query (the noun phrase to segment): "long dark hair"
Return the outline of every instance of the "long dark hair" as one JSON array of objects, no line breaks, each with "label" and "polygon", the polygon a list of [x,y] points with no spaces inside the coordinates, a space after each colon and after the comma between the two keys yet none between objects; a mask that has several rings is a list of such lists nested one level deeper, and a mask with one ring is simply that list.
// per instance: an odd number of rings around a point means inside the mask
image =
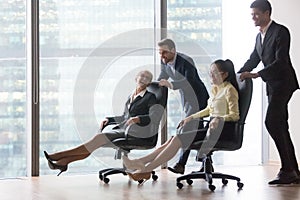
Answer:
[{"label": "long dark hair", "polygon": [[232,61],[229,59],[224,60],[220,59],[215,61],[212,63],[218,66],[219,71],[223,72],[227,72],[228,74],[227,78],[223,81],[227,81],[231,83],[236,89],[238,92],[238,84],[236,78],[236,74],[234,69],[234,65]]}]

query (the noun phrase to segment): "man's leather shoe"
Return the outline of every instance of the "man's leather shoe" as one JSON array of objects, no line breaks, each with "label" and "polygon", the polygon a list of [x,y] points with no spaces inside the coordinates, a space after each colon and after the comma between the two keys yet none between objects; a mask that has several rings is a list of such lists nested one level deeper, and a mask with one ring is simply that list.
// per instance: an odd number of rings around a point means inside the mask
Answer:
[{"label": "man's leather shoe", "polygon": [[168,167],[168,170],[174,173],[184,174],[185,168],[185,166],[181,165],[183,164],[178,163],[172,168],[173,167]]},{"label": "man's leather shoe", "polygon": [[294,183],[299,184],[300,179],[299,178],[299,177],[295,171],[286,172],[284,171],[280,171],[275,179],[269,182],[268,184],[271,185],[286,184],[290,184]]}]

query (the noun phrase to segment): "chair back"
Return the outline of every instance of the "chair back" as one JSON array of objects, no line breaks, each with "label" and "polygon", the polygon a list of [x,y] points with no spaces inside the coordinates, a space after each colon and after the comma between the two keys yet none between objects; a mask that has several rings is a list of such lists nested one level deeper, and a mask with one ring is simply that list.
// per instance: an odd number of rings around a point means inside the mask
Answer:
[{"label": "chair back", "polygon": [[165,111],[167,105],[168,89],[169,88],[165,87],[159,86],[159,82],[155,81],[156,82],[152,82],[147,88],[147,90],[155,95],[156,97],[157,102],[155,106],[154,104],[155,114],[151,119],[151,137],[147,138],[146,137],[147,143],[148,145],[149,143],[149,147],[151,146],[155,147],[157,143],[158,138],[159,126],[163,115]]},{"label": "chair back", "polygon": [[240,116],[239,123],[240,123],[244,124],[250,107],[252,97],[253,87],[252,79],[246,79],[243,81],[241,81],[239,77],[240,76],[238,73],[237,78],[237,79],[239,90],[239,104]]},{"label": "chair back", "polygon": [[244,128],[245,122],[250,106],[252,97],[253,85],[252,79],[246,79],[243,81],[240,80],[240,74],[237,74],[238,91],[239,95],[239,112],[240,118],[237,123],[236,121],[235,128],[235,129],[231,136],[232,136],[230,141],[219,141],[215,147],[216,149],[229,150],[235,150],[241,148],[243,140]]},{"label": "chair back", "polygon": [[[238,149],[241,148],[243,140],[244,126],[247,114],[250,107],[252,96],[253,86],[252,79],[247,79],[243,81],[241,81],[239,77],[241,75],[237,74],[238,91],[239,95],[239,105],[240,119],[236,122],[232,122],[234,127],[234,131],[227,133],[230,135],[230,139],[226,138],[225,140],[220,137],[218,141],[212,145],[214,146],[209,145],[207,146],[211,152],[216,151],[222,150],[229,151],[233,151]],[[208,144],[209,140],[204,140],[202,141],[197,141],[193,143],[190,147],[190,149],[194,149],[199,150],[202,146],[204,144]],[[202,155],[202,151],[198,151],[199,157],[203,156]],[[206,149],[206,147],[203,148]]]},{"label": "chair back", "polygon": [[[167,103],[168,93],[168,88],[166,87],[159,86],[159,82],[152,82],[147,88],[147,90],[155,95],[157,101],[156,105],[152,106],[155,111],[155,115],[151,117],[151,124],[147,128],[149,132],[149,133],[146,134],[151,136],[149,137],[143,137],[139,138],[133,137],[128,136],[127,138],[121,138],[114,140],[113,141],[114,144],[124,150],[129,151],[133,149],[149,149],[155,147],[157,143],[160,122],[165,111]],[[143,128],[140,129],[143,131]],[[127,131],[130,132],[130,130]]]},{"label": "chair back", "polygon": [[[165,87],[161,87],[158,82],[152,82],[147,88],[147,90],[155,95],[157,100],[157,104],[160,104],[165,110],[167,103],[168,93],[168,89]],[[159,116],[160,119],[163,116]],[[161,114],[163,114],[162,112]]]}]

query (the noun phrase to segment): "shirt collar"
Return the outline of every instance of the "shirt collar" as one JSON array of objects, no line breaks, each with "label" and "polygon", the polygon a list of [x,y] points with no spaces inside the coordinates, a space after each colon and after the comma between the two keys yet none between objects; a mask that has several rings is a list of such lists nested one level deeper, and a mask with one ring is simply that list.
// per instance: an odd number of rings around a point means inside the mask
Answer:
[{"label": "shirt collar", "polygon": [[177,55],[176,51],[173,59],[173,60],[167,63],[168,66],[170,66],[174,67],[175,65],[176,60],[177,56]]},{"label": "shirt collar", "polygon": [[262,29],[260,29],[261,34],[264,35],[265,35],[272,22],[272,20],[270,20],[270,21],[267,25],[267,26]]},{"label": "shirt collar", "polygon": [[135,95],[135,90],[133,91],[131,96],[133,99],[137,97],[138,96],[144,97],[142,96],[144,96],[147,90],[146,88],[140,92],[139,93]]}]

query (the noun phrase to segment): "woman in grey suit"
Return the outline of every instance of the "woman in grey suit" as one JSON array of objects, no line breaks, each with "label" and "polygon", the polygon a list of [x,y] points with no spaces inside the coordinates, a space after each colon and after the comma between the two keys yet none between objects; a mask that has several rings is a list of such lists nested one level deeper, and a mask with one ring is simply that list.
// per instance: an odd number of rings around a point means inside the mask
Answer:
[{"label": "woman in grey suit", "polygon": [[[101,133],[97,134],[90,140],[77,147],[67,150],[50,154],[44,151],[45,156],[48,161],[49,168],[55,170],[60,170],[59,175],[63,172],[67,170],[69,163],[87,158],[92,152],[101,147],[107,144],[111,141],[118,138],[125,138],[125,130],[130,124],[132,127],[128,133],[128,135],[135,137],[146,137],[147,131],[150,132],[148,126],[151,122],[151,120],[156,120],[155,117],[158,113],[158,112],[154,105],[156,104],[156,99],[155,95],[147,90],[147,86],[151,83],[153,75],[150,71],[145,70],[138,73],[136,77],[136,87],[133,93],[131,94],[126,103],[123,115],[121,116],[106,118],[101,122],[100,127]],[[108,131],[102,129],[110,122],[116,122],[117,124],[112,128]],[[136,135],[137,131],[135,130],[140,130],[143,129],[143,135]]]},{"label": "woman in grey suit", "polygon": [[[250,78],[256,78],[260,77],[266,84],[267,95],[269,103],[265,119],[265,125],[270,135],[273,139],[278,150],[281,161],[281,168],[276,178],[268,183],[271,185],[280,184],[288,184],[300,182],[299,181],[300,174],[294,148],[288,128],[288,103],[292,96],[293,92],[299,88],[298,83],[294,69],[292,65],[289,53],[290,47],[290,34],[288,29],[284,26],[273,21],[270,17],[272,9],[270,3],[266,0],[256,0],[251,4],[250,8],[252,8],[252,18],[256,26],[260,26],[260,33],[257,34],[255,47],[250,57],[239,71],[241,79]],[[252,70],[257,67],[257,65],[261,60],[265,68],[256,73],[251,73]]]}]

